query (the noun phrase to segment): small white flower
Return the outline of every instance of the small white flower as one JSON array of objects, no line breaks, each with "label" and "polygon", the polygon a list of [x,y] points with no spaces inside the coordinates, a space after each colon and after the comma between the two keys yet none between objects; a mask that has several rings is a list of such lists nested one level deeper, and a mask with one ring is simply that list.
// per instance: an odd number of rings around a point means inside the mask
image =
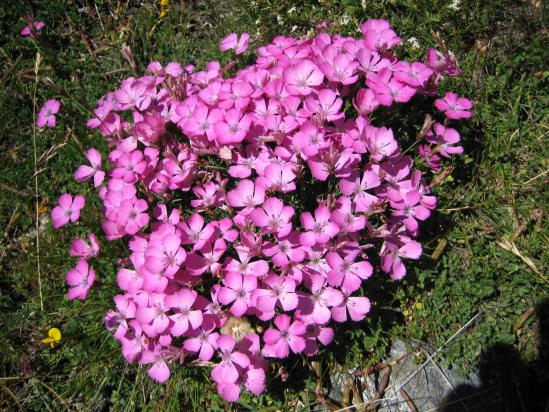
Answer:
[{"label": "small white flower", "polygon": [[294,12],[296,11],[296,7],[294,6],[292,6],[287,12],[288,15],[290,15]]},{"label": "small white flower", "polygon": [[348,24],[351,20],[350,16],[349,16],[346,14],[345,14],[341,17],[340,22],[343,26],[344,25]]},{"label": "small white flower", "polygon": [[448,7],[453,10],[458,11],[460,9],[461,1],[462,0],[452,0],[452,2]]},{"label": "small white flower", "polygon": [[420,45],[416,37],[411,37],[406,41],[409,43],[410,43],[412,49],[416,50],[420,48]]}]

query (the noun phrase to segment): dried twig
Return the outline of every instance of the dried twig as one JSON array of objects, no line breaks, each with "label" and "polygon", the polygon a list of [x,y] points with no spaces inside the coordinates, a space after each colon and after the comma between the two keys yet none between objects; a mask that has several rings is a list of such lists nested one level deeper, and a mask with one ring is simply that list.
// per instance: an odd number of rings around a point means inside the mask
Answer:
[{"label": "dried twig", "polygon": [[444,250],[448,242],[446,238],[442,238],[444,239],[440,239],[436,247],[431,256],[431,257],[433,260],[437,260],[440,256]]},{"label": "dried twig", "polygon": [[38,160],[39,165],[40,164],[45,163],[47,162],[57,154],[59,150],[67,144],[73,131],[71,128],[69,128],[62,142],[55,145],[50,148],[43,153]]},{"label": "dried twig", "polygon": [[429,184],[429,187],[432,188],[443,182],[446,177],[451,174],[451,172],[455,169],[451,166],[446,166],[440,173],[435,176]]},{"label": "dried twig", "polygon": [[533,271],[542,279],[549,284],[549,279],[541,273],[535,265],[531,258],[523,255],[522,254],[517,247],[514,242],[504,239],[501,241],[495,243],[505,250],[513,254],[518,257]]},{"label": "dried twig", "polygon": [[530,183],[538,178],[543,176],[548,173],[549,173],[549,170],[547,170],[535,176],[523,183],[522,184],[522,185],[526,185]]},{"label": "dried twig", "polygon": [[40,380],[36,378],[31,378],[34,380],[39,383],[43,386],[51,393],[62,403],[68,408],[70,408],[70,406],[66,400],[58,394],[55,390],[45,383]]},{"label": "dried twig", "polygon": [[381,381],[377,392],[373,399],[370,402],[365,411],[371,412],[375,411],[379,405],[378,401],[383,397],[387,388],[389,384],[392,368],[391,366],[387,366],[387,371],[383,377]]},{"label": "dried twig", "polygon": [[0,385],[0,386],[14,401],[20,411],[22,411],[24,410],[21,403],[17,397],[8,387],[4,385]]},{"label": "dried twig", "polygon": [[402,388],[401,387],[400,393],[403,398],[406,402],[411,412],[418,412],[418,410],[415,404],[411,398],[406,391]]},{"label": "dried twig", "polygon": [[513,333],[515,334],[523,327],[526,322],[535,311],[535,310],[534,306],[530,306],[525,312],[520,315],[514,323],[512,329]]},{"label": "dried twig", "polygon": [[6,184],[2,183],[0,183],[0,187],[8,191],[24,197],[30,196],[29,195],[29,194],[23,191],[21,191]]},{"label": "dried twig", "polygon": [[361,386],[360,382],[356,377],[352,377],[351,388],[353,396],[353,403],[356,405],[361,405],[356,407],[357,411],[361,412],[365,410],[364,404],[364,400],[362,395]]},{"label": "dried twig", "polygon": [[518,226],[514,232],[508,240],[512,242],[513,242],[522,235],[527,228],[529,224],[532,220],[536,221],[540,219],[543,215],[543,211],[540,209],[533,209],[528,219]]}]

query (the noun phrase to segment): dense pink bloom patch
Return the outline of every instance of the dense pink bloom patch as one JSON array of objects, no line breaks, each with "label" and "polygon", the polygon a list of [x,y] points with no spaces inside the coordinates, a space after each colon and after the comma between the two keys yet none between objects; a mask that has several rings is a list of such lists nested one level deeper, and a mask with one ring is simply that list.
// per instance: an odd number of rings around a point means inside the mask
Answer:
[{"label": "dense pink bloom patch", "polygon": [[[120,262],[116,278],[121,293],[114,298],[115,308],[107,313],[104,323],[121,345],[122,355],[130,362],[149,365],[148,375],[159,383],[170,379],[170,369],[193,358],[214,363],[211,376],[221,397],[235,403],[244,389],[256,395],[264,390],[269,359],[299,354],[311,356],[333,341],[337,323],[364,320],[371,306],[364,287],[383,271],[396,280],[406,275],[406,260],[421,258],[422,246],[415,238],[437,205],[421,170],[437,169],[443,159],[462,152],[459,134],[450,121],[470,117],[471,102],[450,92],[435,101],[434,97],[442,77],[459,74],[453,55],[429,51],[425,62],[399,60],[393,49],[401,40],[386,20],[370,20],[359,26],[363,37],[357,38],[320,33],[306,40],[280,36],[258,50],[257,62],[228,76],[229,68],[212,61],[200,70],[190,65],[150,63],[147,76],[125,79],[119,88],[100,99],[88,126],[104,136],[110,149],[104,163],[97,149],[87,150],[88,163],[77,168],[74,179],[82,182],[92,178],[102,204],[102,227],[107,240],[125,240],[130,252]],[[419,95],[434,102],[436,122],[426,122],[418,149],[421,162],[415,162],[403,144],[404,132],[393,130],[378,118]],[[85,260],[97,256],[98,240],[90,233],[89,242],[76,238],[69,254],[81,258],[67,276],[70,298],[85,298],[96,276]],[[55,228],[78,219],[84,198],[65,194],[51,214]],[[250,35],[231,33],[220,42],[220,49],[243,53]],[[43,115],[46,123],[56,114],[51,110]]]}]

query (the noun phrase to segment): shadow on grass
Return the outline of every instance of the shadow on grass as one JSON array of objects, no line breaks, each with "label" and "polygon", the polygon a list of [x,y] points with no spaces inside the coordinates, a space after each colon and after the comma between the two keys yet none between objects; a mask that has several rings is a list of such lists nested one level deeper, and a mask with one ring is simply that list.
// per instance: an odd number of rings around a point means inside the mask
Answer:
[{"label": "shadow on grass", "polygon": [[507,412],[539,412],[549,411],[549,299],[545,299],[537,308],[537,313],[539,324],[539,337],[538,358],[530,362],[524,362],[517,351],[511,345],[500,343],[495,344],[483,354],[478,365],[480,381],[480,386],[465,384],[458,386],[455,391],[447,395],[441,408],[441,412],[490,412],[494,411]]}]

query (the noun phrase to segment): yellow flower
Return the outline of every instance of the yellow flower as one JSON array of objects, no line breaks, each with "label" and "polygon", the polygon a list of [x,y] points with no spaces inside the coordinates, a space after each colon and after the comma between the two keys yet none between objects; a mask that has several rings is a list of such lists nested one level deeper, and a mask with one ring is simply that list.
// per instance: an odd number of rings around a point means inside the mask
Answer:
[{"label": "yellow flower", "polygon": [[167,13],[169,9],[169,0],[160,0],[161,11],[160,14],[160,18],[164,17]]},{"label": "yellow flower", "polygon": [[58,343],[61,339],[61,333],[59,329],[57,328],[50,328],[48,332],[48,337],[45,338],[40,341],[46,345],[50,345],[51,348],[53,348],[57,342]]}]

